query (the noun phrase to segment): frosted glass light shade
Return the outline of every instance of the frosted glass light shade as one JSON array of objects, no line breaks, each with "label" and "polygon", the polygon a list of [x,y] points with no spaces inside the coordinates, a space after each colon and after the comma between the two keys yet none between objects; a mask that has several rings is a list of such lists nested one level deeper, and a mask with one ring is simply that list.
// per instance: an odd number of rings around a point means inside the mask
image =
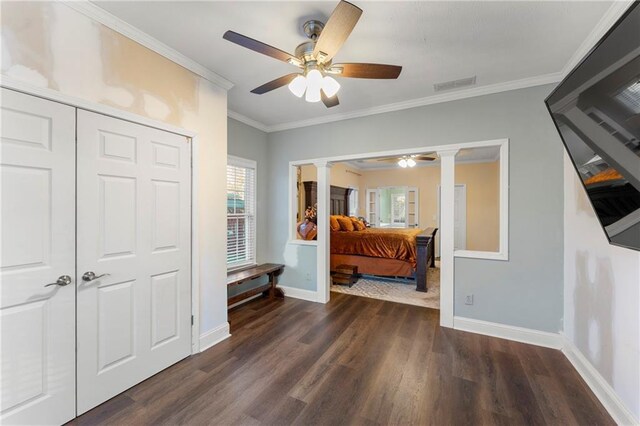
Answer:
[{"label": "frosted glass light shade", "polygon": [[289,83],[288,88],[294,95],[298,97],[302,97],[307,87],[307,83],[306,78],[302,75],[298,75]]},{"label": "frosted glass light shade", "polygon": [[332,97],[336,95],[340,88],[340,84],[333,78],[329,76],[325,76],[323,79],[322,89],[327,97],[331,98]]},{"label": "frosted glass light shade", "polygon": [[405,168],[409,165],[408,164],[406,159],[401,159],[398,161],[398,165],[403,168]]},{"label": "frosted glass light shade", "polygon": [[313,69],[307,73],[306,78],[307,87],[306,94],[305,98],[307,102],[317,102],[321,100],[320,90],[321,90],[323,83],[323,77],[319,70]]},{"label": "frosted glass light shade", "polygon": [[411,158],[410,158],[406,160],[407,166],[410,167],[414,167],[416,164],[415,160],[414,160]]}]

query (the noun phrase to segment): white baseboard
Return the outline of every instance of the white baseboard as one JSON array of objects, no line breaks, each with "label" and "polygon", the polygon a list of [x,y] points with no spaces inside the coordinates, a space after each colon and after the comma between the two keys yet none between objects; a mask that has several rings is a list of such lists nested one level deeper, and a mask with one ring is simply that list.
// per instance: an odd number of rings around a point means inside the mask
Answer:
[{"label": "white baseboard", "polygon": [[629,411],[611,386],[573,343],[562,333],[560,334],[563,344],[562,351],[571,363],[618,425],[636,425],[640,424],[639,420]]},{"label": "white baseboard", "polygon": [[286,297],[290,297],[303,300],[314,302],[318,302],[318,298],[317,293],[313,291],[286,286],[278,285],[278,288],[281,288],[284,292]]},{"label": "white baseboard", "polygon": [[559,334],[535,330],[519,327],[490,322],[462,317],[454,317],[454,329],[506,339],[555,349],[561,349],[563,345]]},{"label": "white baseboard", "polygon": [[230,332],[229,323],[227,322],[215,328],[200,335],[200,353],[212,347],[218,343],[230,337],[231,336]]}]

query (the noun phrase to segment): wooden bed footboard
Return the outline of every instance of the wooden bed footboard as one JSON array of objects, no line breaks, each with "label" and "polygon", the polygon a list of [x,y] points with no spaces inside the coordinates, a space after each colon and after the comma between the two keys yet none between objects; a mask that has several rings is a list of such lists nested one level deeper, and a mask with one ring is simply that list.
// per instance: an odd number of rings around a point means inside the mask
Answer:
[{"label": "wooden bed footboard", "polygon": [[427,267],[435,267],[435,236],[438,228],[428,228],[416,237],[417,253],[416,282],[417,286],[416,291],[427,292]]}]

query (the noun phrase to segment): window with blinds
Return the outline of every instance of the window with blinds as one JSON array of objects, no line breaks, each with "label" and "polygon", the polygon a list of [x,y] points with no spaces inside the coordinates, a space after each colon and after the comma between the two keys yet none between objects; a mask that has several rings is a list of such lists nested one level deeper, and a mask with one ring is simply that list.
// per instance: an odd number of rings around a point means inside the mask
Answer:
[{"label": "window with blinds", "polygon": [[227,168],[227,268],[232,269],[256,263],[256,222],[255,218],[256,202],[256,162],[229,156]]}]

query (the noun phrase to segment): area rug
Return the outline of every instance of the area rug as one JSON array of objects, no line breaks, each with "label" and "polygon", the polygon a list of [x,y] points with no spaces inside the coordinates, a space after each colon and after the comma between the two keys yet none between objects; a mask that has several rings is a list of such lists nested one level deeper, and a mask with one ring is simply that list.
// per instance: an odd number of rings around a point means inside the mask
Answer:
[{"label": "area rug", "polygon": [[350,288],[345,285],[331,285],[331,291],[341,293],[384,300],[394,302],[408,304],[430,308],[439,309],[440,293],[440,267],[428,269],[427,287],[428,291],[426,293],[416,291],[416,287],[415,282],[400,282],[382,279],[376,277],[366,276],[359,279],[357,283]]}]

